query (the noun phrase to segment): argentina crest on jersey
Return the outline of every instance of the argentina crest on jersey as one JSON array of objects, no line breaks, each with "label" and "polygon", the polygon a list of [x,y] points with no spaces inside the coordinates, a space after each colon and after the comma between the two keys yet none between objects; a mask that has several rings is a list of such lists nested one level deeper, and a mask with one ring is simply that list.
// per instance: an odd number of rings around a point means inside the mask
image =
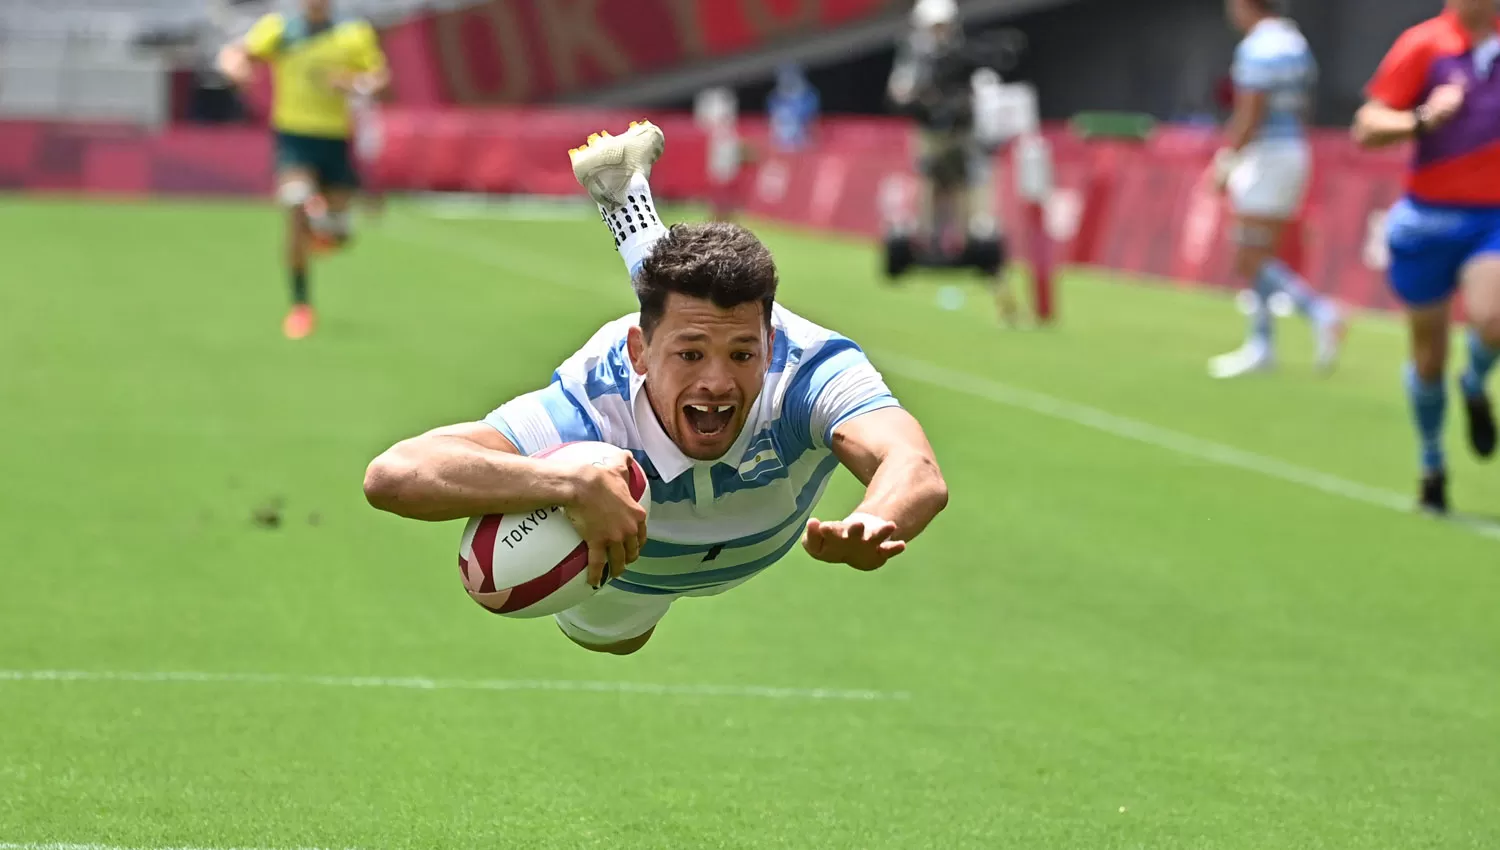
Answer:
[{"label": "argentina crest on jersey", "polygon": [[739,476],[743,481],[752,482],[771,479],[785,474],[785,468],[776,450],[771,431],[765,430],[752,439],[737,468]]}]

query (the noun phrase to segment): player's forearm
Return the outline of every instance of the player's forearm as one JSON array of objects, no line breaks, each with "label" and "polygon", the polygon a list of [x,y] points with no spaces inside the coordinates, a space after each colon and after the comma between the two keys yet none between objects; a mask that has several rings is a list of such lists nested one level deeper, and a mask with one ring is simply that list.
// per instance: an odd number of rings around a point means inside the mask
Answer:
[{"label": "player's forearm", "polygon": [[1237,96],[1235,107],[1225,129],[1225,148],[1238,152],[1248,144],[1264,121],[1265,108],[1265,96],[1258,92],[1244,91]]},{"label": "player's forearm", "polygon": [[893,539],[911,540],[921,533],[948,504],[948,489],[940,470],[931,456],[923,452],[913,450],[893,452],[881,461],[867,487],[865,496],[856,511],[892,522],[898,527]]},{"label": "player's forearm", "polygon": [[353,83],[354,93],[368,97],[379,97],[390,87],[391,77],[389,70],[385,68],[367,72],[358,76]]},{"label": "player's forearm", "polygon": [[368,467],[363,487],[368,501],[376,508],[408,518],[427,521],[444,521],[498,513],[524,512],[571,502],[576,489],[567,475],[550,462],[490,449],[468,440],[453,437],[424,435],[397,444],[374,460]]},{"label": "player's forearm", "polygon": [[222,48],[216,59],[216,67],[226,78],[237,85],[243,85],[249,82],[253,75],[253,67],[251,57],[243,45],[238,43],[231,43]]},{"label": "player's forearm", "polygon": [[1397,110],[1378,103],[1366,103],[1356,114],[1351,133],[1355,142],[1363,147],[1372,149],[1389,146],[1412,139],[1417,134],[1419,122],[1415,111]]},{"label": "player's forearm", "polygon": [[1231,151],[1238,152],[1247,145],[1256,128],[1249,117],[1236,113],[1225,128],[1224,147]]}]

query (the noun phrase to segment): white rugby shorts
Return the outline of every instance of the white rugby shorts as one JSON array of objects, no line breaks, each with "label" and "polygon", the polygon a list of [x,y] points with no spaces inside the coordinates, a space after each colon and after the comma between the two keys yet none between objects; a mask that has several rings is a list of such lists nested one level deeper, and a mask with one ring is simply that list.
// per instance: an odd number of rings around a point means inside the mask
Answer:
[{"label": "white rugby shorts", "polygon": [[717,595],[738,586],[757,574],[753,574],[729,583],[674,594],[650,595],[629,592],[607,585],[587,600],[553,616],[563,632],[578,642],[594,646],[606,646],[638,637],[653,628],[663,618],[674,601],[686,597],[699,597]]},{"label": "white rugby shorts", "polygon": [[1311,155],[1307,143],[1301,139],[1254,141],[1244,147],[1227,183],[1228,195],[1235,214],[1259,218],[1290,219],[1296,215],[1305,199],[1311,172]]}]

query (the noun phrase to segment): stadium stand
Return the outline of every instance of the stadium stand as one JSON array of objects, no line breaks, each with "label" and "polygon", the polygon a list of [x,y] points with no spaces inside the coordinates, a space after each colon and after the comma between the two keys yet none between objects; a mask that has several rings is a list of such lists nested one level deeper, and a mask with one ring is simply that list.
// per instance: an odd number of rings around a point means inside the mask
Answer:
[{"label": "stadium stand", "polygon": [[[116,121],[160,127],[171,117],[171,69],[206,70],[217,47],[226,39],[246,30],[258,16],[279,7],[277,3],[261,0],[0,0],[0,117]],[[473,0],[349,0],[341,4],[345,12],[365,16],[385,26],[415,14],[464,6]]]}]

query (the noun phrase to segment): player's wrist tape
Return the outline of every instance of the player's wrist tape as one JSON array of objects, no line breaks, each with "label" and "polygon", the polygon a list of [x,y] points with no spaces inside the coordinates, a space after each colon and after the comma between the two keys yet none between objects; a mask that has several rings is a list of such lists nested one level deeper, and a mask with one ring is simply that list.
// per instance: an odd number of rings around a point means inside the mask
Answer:
[{"label": "player's wrist tape", "polygon": [[844,521],[846,523],[861,522],[867,527],[886,524],[891,521],[868,513],[860,512],[856,512],[849,515]]},{"label": "player's wrist tape", "polygon": [[638,173],[633,175],[625,191],[624,204],[617,209],[609,210],[603,205],[599,205],[601,216],[614,235],[616,247],[625,262],[631,276],[635,276],[655,245],[667,232],[658,215],[647,179]]}]

